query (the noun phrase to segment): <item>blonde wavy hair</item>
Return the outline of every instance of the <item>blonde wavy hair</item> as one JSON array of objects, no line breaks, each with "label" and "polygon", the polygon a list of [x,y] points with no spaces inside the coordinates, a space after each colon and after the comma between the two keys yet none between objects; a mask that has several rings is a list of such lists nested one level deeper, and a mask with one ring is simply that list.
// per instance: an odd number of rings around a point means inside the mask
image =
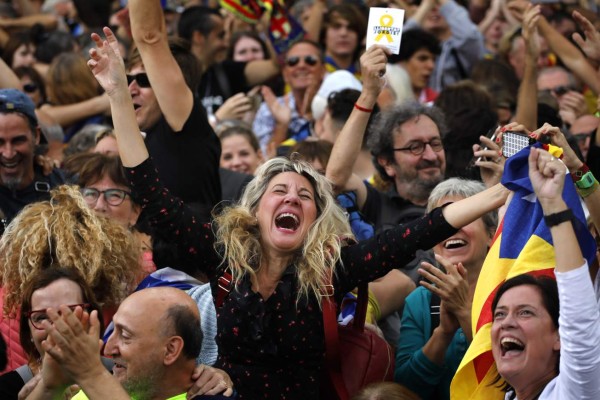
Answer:
[{"label": "blonde wavy hair", "polygon": [[0,240],[0,283],[4,288],[5,297],[4,306],[5,314],[12,314],[20,304],[23,291],[29,280],[42,270],[56,266],[76,269],[90,286],[96,295],[98,302],[104,305],[117,305],[132,289],[139,272],[139,250],[130,232],[125,228],[106,218],[98,216],[88,206],[79,192],[78,186],[64,186],[53,189],[50,194],[50,200],[31,204],[24,208],[9,225]]},{"label": "blonde wavy hair", "polygon": [[317,217],[308,232],[303,245],[293,259],[299,284],[297,302],[302,296],[308,298],[312,293],[321,304],[320,289],[335,270],[335,266],[340,259],[343,240],[354,238],[347,218],[335,200],[330,182],[307,163],[299,160],[293,154],[292,159],[280,157],[272,159],[258,168],[254,179],[248,184],[238,205],[225,209],[215,217],[216,231],[216,249],[224,255],[223,262],[230,268],[234,282],[238,282],[247,273],[254,281],[262,260],[261,240],[256,213],[260,201],[272,178],[281,173],[294,172],[308,179],[314,189]]}]

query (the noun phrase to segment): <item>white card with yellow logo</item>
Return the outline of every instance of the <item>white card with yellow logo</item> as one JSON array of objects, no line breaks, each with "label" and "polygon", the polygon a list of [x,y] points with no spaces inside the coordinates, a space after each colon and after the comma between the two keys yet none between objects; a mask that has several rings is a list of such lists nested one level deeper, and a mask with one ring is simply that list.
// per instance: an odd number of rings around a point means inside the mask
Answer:
[{"label": "white card with yellow logo", "polygon": [[375,8],[370,8],[366,40],[366,47],[367,49],[373,45],[382,45],[390,49],[393,54],[398,54],[400,47],[404,16],[404,10],[392,8]]}]

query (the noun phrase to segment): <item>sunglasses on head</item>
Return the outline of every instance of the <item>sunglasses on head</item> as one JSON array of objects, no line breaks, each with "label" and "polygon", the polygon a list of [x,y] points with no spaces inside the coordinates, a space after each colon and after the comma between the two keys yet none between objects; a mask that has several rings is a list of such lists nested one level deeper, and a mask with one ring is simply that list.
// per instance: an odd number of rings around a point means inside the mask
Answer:
[{"label": "sunglasses on head", "polygon": [[32,93],[38,90],[38,85],[34,83],[26,83],[28,84],[24,84],[23,87],[24,92],[28,93]]},{"label": "sunglasses on head", "polygon": [[[316,56],[312,55],[308,55],[303,57],[304,62],[309,66],[313,66],[317,64],[319,60]],[[297,56],[287,57],[286,62],[287,66],[292,67],[298,65],[301,59],[301,57]]]},{"label": "sunglasses on head", "polygon": [[128,85],[130,85],[134,80],[136,81],[138,86],[142,88],[150,88],[151,86],[150,82],[146,73],[137,73],[139,74],[132,75],[126,74]]}]

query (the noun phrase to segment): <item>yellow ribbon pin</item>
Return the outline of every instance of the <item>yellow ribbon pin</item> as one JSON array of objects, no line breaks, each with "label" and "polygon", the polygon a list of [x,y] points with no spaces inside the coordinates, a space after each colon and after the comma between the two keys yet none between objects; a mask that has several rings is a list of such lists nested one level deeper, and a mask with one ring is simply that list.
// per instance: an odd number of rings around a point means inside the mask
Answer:
[{"label": "yellow ribbon pin", "polygon": [[[390,15],[386,14],[381,16],[380,21],[381,26],[385,28],[391,28],[393,23],[393,17]],[[383,29],[377,36],[375,39],[376,42],[379,42],[382,38],[384,36],[386,37],[388,42],[393,42],[393,39],[390,33],[391,31],[388,29]]]}]

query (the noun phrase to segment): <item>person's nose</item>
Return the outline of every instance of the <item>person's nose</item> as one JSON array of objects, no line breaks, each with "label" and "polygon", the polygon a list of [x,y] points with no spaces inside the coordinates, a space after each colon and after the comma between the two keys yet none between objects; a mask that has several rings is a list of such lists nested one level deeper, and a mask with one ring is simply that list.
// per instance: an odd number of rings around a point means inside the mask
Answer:
[{"label": "person's nose", "polygon": [[435,160],[437,159],[437,155],[429,143],[428,142],[425,146],[423,154],[421,155],[423,159],[430,160]]},{"label": "person's nose", "polygon": [[292,204],[296,205],[299,204],[299,197],[297,192],[293,190],[290,190],[286,195],[285,200],[284,200],[286,204]]},{"label": "person's nose", "polygon": [[235,155],[232,160],[232,165],[235,167],[240,166],[242,164],[241,157],[237,155]]},{"label": "person's nose", "polygon": [[105,356],[111,357],[116,355],[117,354],[117,350],[116,341],[117,343],[116,334],[114,330],[113,331],[109,337],[104,347],[104,351],[103,352]]},{"label": "person's nose", "polygon": [[516,324],[516,321],[512,312],[507,312],[505,317],[501,320],[500,327],[503,329],[507,329],[514,328]]},{"label": "person's nose", "polygon": [[427,70],[433,70],[435,67],[435,61],[430,59],[426,62],[425,66]]},{"label": "person's nose", "polygon": [[9,159],[13,158],[16,154],[16,152],[15,148],[12,144],[7,142],[8,143],[6,143],[0,147],[0,154],[2,158]]},{"label": "person's nose", "polygon": [[100,193],[96,202],[93,208],[95,211],[102,212],[106,212],[108,205],[102,193]]}]

